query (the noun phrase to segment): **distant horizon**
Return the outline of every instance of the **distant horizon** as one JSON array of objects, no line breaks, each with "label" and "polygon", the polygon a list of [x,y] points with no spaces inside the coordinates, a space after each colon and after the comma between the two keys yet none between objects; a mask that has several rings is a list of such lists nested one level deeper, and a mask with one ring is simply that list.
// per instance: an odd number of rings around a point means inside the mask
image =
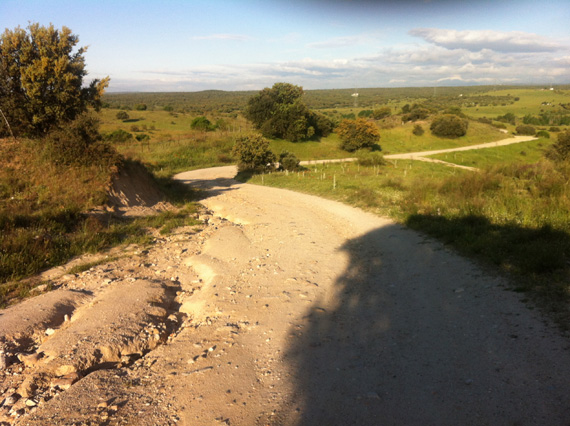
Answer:
[{"label": "distant horizon", "polygon": [[[491,87],[496,86],[497,90],[503,87],[550,87],[555,88],[559,86],[570,86],[570,80],[569,82],[553,84],[547,82],[537,83],[526,83],[516,84],[512,83],[508,84],[464,84],[452,85],[430,86],[392,86],[388,87],[376,86],[353,88],[355,87],[321,88],[309,89],[303,88],[304,91],[344,90],[352,90],[381,89],[391,89],[436,88],[449,88],[472,87]],[[141,90],[121,91],[115,91],[109,90],[105,91],[105,95],[110,94],[146,93],[195,93],[212,91],[225,92],[256,92],[262,90],[266,87],[270,87],[273,85],[257,89],[237,90],[211,89],[192,90],[180,91],[145,91]]]}]

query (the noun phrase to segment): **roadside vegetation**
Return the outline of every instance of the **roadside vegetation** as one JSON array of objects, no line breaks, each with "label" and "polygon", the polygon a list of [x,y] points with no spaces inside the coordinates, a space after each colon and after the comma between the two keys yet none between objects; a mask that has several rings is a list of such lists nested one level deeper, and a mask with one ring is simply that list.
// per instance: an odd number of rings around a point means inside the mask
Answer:
[{"label": "roadside vegetation", "polygon": [[[163,185],[166,192],[184,208],[177,212],[167,212],[150,218],[122,219],[104,213],[101,208],[107,201],[107,193],[111,180],[125,160],[99,133],[99,120],[95,114],[101,103],[101,96],[109,79],[95,80],[84,86],[84,47],[74,51],[78,39],[68,28],[58,29],[31,24],[27,29],[6,30],[0,38],[0,199],[0,307],[15,298],[25,297],[37,281],[19,281],[45,269],[64,263],[73,257],[88,252],[96,252],[123,243],[148,244],[152,239],[147,229],[153,227],[166,234],[175,226],[196,224],[192,214],[196,207],[189,202],[190,194],[186,188],[182,193],[169,182]],[[116,120],[129,120],[122,113]]]}]

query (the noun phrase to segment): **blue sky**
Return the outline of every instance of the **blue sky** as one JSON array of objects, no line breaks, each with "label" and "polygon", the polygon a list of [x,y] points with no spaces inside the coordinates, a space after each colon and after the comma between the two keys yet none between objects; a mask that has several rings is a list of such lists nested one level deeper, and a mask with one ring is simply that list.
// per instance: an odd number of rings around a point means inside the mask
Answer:
[{"label": "blue sky", "polygon": [[230,90],[256,90],[284,81],[312,89],[450,85],[455,84],[499,84],[570,83],[570,1],[566,0],[301,0],[96,0],[0,0],[0,25],[4,28],[26,27],[29,21],[59,27],[66,26],[79,36],[81,46],[89,45],[86,55],[88,79],[111,76],[109,91],[194,91],[211,89]]}]

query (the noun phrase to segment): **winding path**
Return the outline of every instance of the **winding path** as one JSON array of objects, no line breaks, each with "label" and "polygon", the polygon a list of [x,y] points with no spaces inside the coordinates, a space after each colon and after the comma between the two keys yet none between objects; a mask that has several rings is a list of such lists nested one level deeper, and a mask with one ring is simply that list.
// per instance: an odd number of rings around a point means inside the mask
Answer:
[{"label": "winding path", "polygon": [[[218,240],[225,250],[210,251],[209,271],[215,270],[213,284],[222,293],[232,288],[231,318],[245,318],[257,327],[237,339],[237,349],[227,355],[232,364],[249,362],[257,377],[236,376],[231,369],[210,374],[208,382],[225,381],[233,394],[248,395],[247,407],[221,404],[211,395],[210,407],[237,424],[314,425],[353,425],[372,424],[395,425],[567,425],[570,418],[568,387],[570,380],[569,341],[547,326],[540,316],[523,305],[516,294],[505,291],[506,281],[489,274],[439,244],[393,222],[332,201],[290,191],[239,183],[232,179],[236,168],[225,167],[182,173],[176,179],[204,190],[203,203],[217,216],[239,230],[240,238],[232,237],[226,229]],[[246,260],[254,254],[264,256],[255,266]],[[225,304],[216,301],[218,311],[227,312]]]}]

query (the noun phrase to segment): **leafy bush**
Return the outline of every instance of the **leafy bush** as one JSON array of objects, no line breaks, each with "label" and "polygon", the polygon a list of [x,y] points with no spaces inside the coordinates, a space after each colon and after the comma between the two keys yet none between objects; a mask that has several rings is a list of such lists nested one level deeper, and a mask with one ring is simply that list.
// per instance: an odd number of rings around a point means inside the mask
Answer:
[{"label": "leafy bush", "polygon": [[379,152],[372,152],[364,150],[365,151],[357,151],[356,153],[357,163],[362,166],[381,166],[386,164],[383,155]]},{"label": "leafy bush", "polygon": [[210,121],[204,116],[200,116],[195,118],[194,118],[191,123],[190,127],[195,130],[207,131],[211,131],[214,130],[214,127]]},{"label": "leafy bush", "polygon": [[133,135],[125,130],[119,129],[110,133],[104,134],[102,136],[103,140],[110,142],[119,143],[123,143],[128,141],[129,140],[133,139]]},{"label": "leafy bush", "polygon": [[536,134],[536,130],[533,126],[527,125],[520,125],[516,127],[516,133],[520,135],[528,135],[532,136]]},{"label": "leafy bush", "polygon": [[369,149],[373,148],[380,139],[380,135],[377,126],[373,123],[361,118],[354,120],[343,120],[336,129],[341,141],[341,149],[349,152],[353,152],[357,150],[368,148]]},{"label": "leafy bush", "polygon": [[412,133],[417,136],[419,136],[423,135],[425,131],[424,130],[422,126],[418,124],[416,124],[413,129]]},{"label": "leafy bush", "polygon": [[550,135],[548,131],[544,130],[541,130],[536,133],[536,135],[537,137],[550,138]]},{"label": "leafy bush", "polygon": [[430,128],[431,132],[436,136],[447,138],[454,138],[463,136],[467,133],[468,125],[468,120],[459,117],[455,115],[448,114],[437,117],[432,121]]},{"label": "leafy bush", "polygon": [[142,142],[148,141],[150,140],[150,136],[147,134],[139,134],[135,136],[135,137],[137,141]]},{"label": "leafy bush", "polygon": [[371,110],[362,110],[358,113],[358,117],[365,118],[366,118],[370,117],[373,113],[373,111]]},{"label": "leafy bush", "polygon": [[280,170],[295,171],[299,170],[300,161],[294,154],[283,150],[279,157],[279,166]]},{"label": "leafy bush", "polygon": [[253,134],[249,135],[238,137],[232,150],[232,154],[237,157],[238,163],[238,170],[241,171],[262,172],[272,170],[276,159],[275,155],[269,149],[269,141],[259,134]]},{"label": "leafy bush", "polygon": [[119,120],[128,120],[129,118],[129,116],[127,112],[125,111],[119,111],[118,113],[117,111],[116,118]]},{"label": "leafy bush", "polygon": [[143,111],[147,110],[147,105],[145,104],[139,104],[135,105],[135,110],[139,111]]},{"label": "leafy bush", "polygon": [[570,159],[570,130],[567,130],[558,134],[557,142],[552,145],[546,153],[547,157],[555,161],[564,161]]},{"label": "leafy bush", "polygon": [[561,129],[559,127],[553,126],[549,128],[549,131],[552,132],[560,132]]},{"label": "leafy bush", "polygon": [[373,118],[377,120],[381,120],[382,119],[390,116],[391,114],[391,108],[387,106],[385,107],[381,107],[374,110],[372,114]]},{"label": "leafy bush", "polygon": [[111,157],[115,156],[114,150],[104,143],[101,142],[102,138],[98,131],[99,121],[88,113],[80,116],[66,127],[52,131],[45,139],[46,151],[51,161],[56,164],[62,164],[66,165],[77,164],[95,164],[106,159],[93,154],[95,153],[106,153]]},{"label": "leafy bush", "polygon": [[496,117],[496,120],[504,123],[508,123],[514,125],[516,121],[516,116],[512,113],[509,112],[504,115]]},{"label": "leafy bush", "polygon": [[478,122],[485,124],[492,124],[492,120],[489,119],[485,117],[482,117],[478,119]]},{"label": "leafy bush", "polygon": [[506,129],[506,125],[502,123],[492,123],[493,127],[500,129]]}]

